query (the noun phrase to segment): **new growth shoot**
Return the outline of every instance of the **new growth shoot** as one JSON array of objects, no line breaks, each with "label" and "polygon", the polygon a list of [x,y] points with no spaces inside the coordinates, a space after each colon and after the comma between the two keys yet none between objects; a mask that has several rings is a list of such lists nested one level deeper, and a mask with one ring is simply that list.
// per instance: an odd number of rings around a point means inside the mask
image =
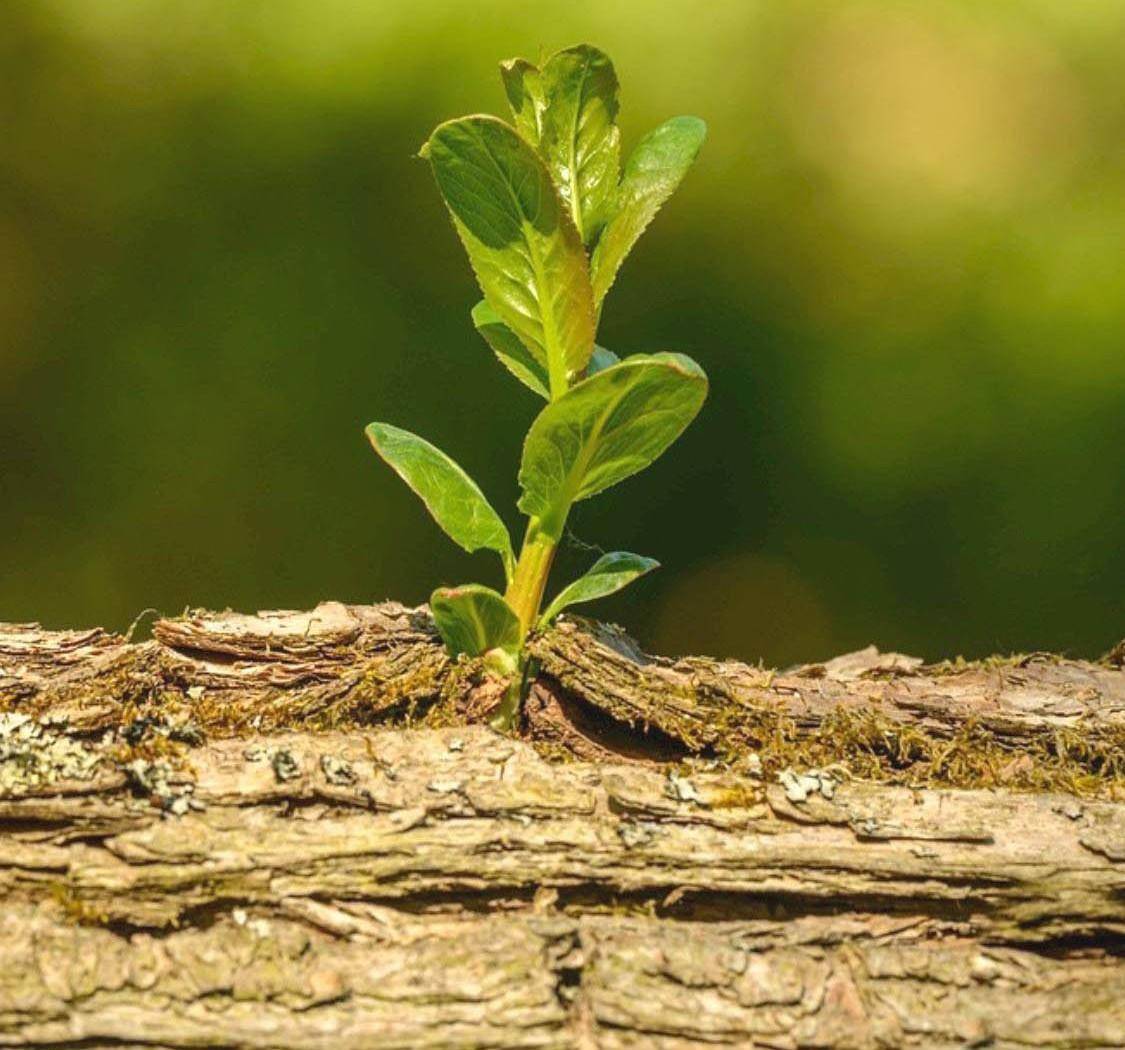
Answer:
[{"label": "new growth shoot", "polygon": [[594,342],[603,303],[627,254],[691,166],[705,138],[705,124],[696,117],[673,117],[643,137],[621,170],[617,78],[608,56],[590,45],[558,51],[539,66],[519,58],[501,64],[501,74],[513,122],[476,114],[438,125],[420,152],[430,165],[484,296],[471,312],[473,324],[503,365],[546,403],[526,435],[519,471],[519,509],[528,519],[518,557],[506,526],[476,484],[452,459],[420,437],[386,423],[372,423],[365,431],[376,451],[420,497],[440,527],[465,550],[489,549],[500,555],[505,581],[504,593],[476,583],[434,590],[430,604],[437,627],[451,656],[478,657],[513,681],[493,724],[509,728],[518,712],[525,669],[524,641],[569,606],[611,594],[658,566],[654,560],[626,552],[607,553],[541,610],[552,562],[573,503],[595,495],[650,465],[680,435],[701,408],[707,391],[707,377],[692,359],[672,352],[619,357]]}]

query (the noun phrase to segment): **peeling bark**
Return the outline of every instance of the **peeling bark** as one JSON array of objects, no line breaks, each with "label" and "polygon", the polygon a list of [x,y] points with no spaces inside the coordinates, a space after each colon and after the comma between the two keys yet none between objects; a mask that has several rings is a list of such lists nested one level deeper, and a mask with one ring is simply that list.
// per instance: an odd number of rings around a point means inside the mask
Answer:
[{"label": "peeling bark", "polygon": [[[1125,723],[1125,673],[1111,665],[1040,658],[938,668],[874,650],[781,674],[711,660],[653,660],[612,629],[568,623],[534,642],[540,669],[525,741],[500,736],[477,724],[413,729],[379,726],[407,715],[449,721],[486,709],[498,689],[478,668],[449,665],[422,610],[325,604],[310,614],[198,615],[157,624],[155,641],[132,645],[110,634],[0,627],[0,953],[0,1045],[80,1045],[88,1047],[693,1047],[1120,1047],[1125,1045],[1125,804],[1113,798],[1113,769],[1088,793],[912,786],[853,778],[844,767],[771,768],[766,747],[728,763],[700,754],[724,744],[719,731],[783,718],[790,746],[813,740],[844,711],[952,742],[969,725],[1015,757],[1038,741],[1113,738]],[[545,740],[572,759],[549,763],[538,750]],[[1074,759],[1101,771],[1103,753]]]},{"label": "peeling bark", "polygon": [[870,648],[820,664],[806,665],[781,672],[703,658],[686,658],[675,661],[647,656],[616,627],[566,623],[533,641],[532,648],[547,678],[619,722],[659,732],[693,750],[722,745],[725,737],[765,711],[790,721],[794,734],[808,734],[836,718],[876,713],[884,724],[918,730],[947,740],[971,726],[1001,745],[1021,747],[1076,730],[1113,748],[1113,769],[1125,773],[1120,750],[1125,744],[1125,674],[1108,663],[1067,660],[1046,653],[971,663],[961,661],[925,667],[920,659]]}]

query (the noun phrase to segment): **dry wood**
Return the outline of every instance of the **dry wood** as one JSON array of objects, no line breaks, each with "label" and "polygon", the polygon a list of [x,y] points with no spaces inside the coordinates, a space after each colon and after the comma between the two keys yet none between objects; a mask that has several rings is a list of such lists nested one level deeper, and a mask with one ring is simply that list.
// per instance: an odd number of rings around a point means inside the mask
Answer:
[{"label": "dry wood", "polygon": [[[1125,672],[1110,665],[1042,658],[927,668],[911,658],[867,652],[782,674],[707,660],[656,661],[612,629],[568,624],[535,642],[541,668],[528,735],[599,759],[550,763],[530,744],[471,724],[408,730],[377,725],[411,711],[433,722],[483,711],[498,687],[476,668],[448,664],[423,610],[326,604],[309,614],[197,615],[157,624],[155,640],[134,645],[102,632],[46,632],[32,626],[0,628],[0,926],[0,1045],[327,1047],[412,1046],[1125,1047],[1125,805],[1111,795],[915,787],[848,778],[845,768],[758,769],[749,751],[732,764],[689,754],[724,744],[717,730],[782,718],[795,748],[847,713],[952,741],[969,725],[1017,757],[1034,742],[1081,737],[1112,743],[1125,722]],[[1074,760],[1103,773],[1104,749]]]}]

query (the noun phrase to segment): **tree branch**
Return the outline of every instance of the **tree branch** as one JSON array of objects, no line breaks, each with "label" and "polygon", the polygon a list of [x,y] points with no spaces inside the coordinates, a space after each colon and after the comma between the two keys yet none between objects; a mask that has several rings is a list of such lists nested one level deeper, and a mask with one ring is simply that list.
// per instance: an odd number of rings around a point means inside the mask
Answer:
[{"label": "tree branch", "polygon": [[[824,745],[825,729],[880,711],[880,725],[950,745],[972,727],[1015,758],[1064,733],[1105,740],[1122,726],[1125,672],[1106,665],[1040,658],[927,668],[908,658],[869,652],[781,674],[711,660],[653,660],[611,629],[570,623],[534,642],[541,671],[525,741],[465,723],[416,730],[378,725],[413,714],[431,724],[484,710],[497,689],[479,668],[449,665],[422,610],[326,604],[312,614],[198,615],[157,624],[156,640],[133,645],[105,633],[0,627],[0,922],[0,1045],[216,1047],[685,1047],[705,1045],[792,1047],[1117,1047],[1125,1043],[1125,807],[1115,800],[1112,769],[1083,798],[1072,793],[906,786],[888,760],[878,783],[838,767],[770,764]],[[741,741],[729,762],[690,754],[725,745],[720,719]],[[554,764],[540,754],[547,738],[573,756]],[[787,740],[766,745],[752,737],[768,723]],[[574,760],[584,746],[600,760]]]}]

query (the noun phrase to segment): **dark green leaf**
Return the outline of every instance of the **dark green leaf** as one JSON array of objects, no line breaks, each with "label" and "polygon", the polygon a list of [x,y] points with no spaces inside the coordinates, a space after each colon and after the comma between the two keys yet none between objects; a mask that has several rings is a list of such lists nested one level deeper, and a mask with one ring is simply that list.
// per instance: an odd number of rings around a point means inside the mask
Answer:
[{"label": "dark green leaf", "polygon": [[486,300],[503,322],[512,329],[548,373],[553,398],[567,388],[568,376],[582,373],[593,350],[594,311],[587,259],[579,236],[556,191],[542,158],[512,127],[493,117],[474,116],[448,122],[437,127],[422,152],[430,161]]},{"label": "dark green leaf", "polygon": [[676,354],[635,355],[574,385],[565,395],[547,405],[535,420],[525,441],[519,475],[522,494],[518,507],[536,520],[543,531],[556,538],[561,532],[572,503],[595,494],[645,468],[673,442],[697,414],[707,393],[707,379],[700,367],[689,358]]},{"label": "dark green leaf", "polygon": [[504,564],[506,576],[510,578],[514,561],[509,534],[502,521],[472,479],[450,458],[434,446],[412,433],[384,423],[372,423],[364,431],[376,451],[422,500],[437,523],[456,543],[469,552],[484,548],[499,552]]},{"label": "dark green leaf", "polygon": [[584,242],[591,243],[609,218],[620,175],[620,155],[619,132],[616,125],[618,81],[611,61],[602,51],[588,45],[580,45],[553,54],[543,68],[539,77],[544,105],[541,121],[540,149]]},{"label": "dark green leaf", "polygon": [[532,63],[522,58],[515,58],[501,63],[501,77],[517,131],[532,145],[537,145],[539,141],[541,116],[543,107],[541,76],[540,70]]},{"label": "dark green leaf", "polygon": [[548,375],[546,369],[531,353],[511,329],[507,327],[488,303],[482,300],[474,308],[471,313],[474,325],[504,366],[523,383],[545,399],[550,399]]},{"label": "dark green leaf", "polygon": [[612,552],[604,555],[580,578],[563,589],[545,611],[539,621],[540,628],[545,627],[569,606],[607,596],[622,589],[637,578],[659,567],[659,563],[655,560],[627,552]]},{"label": "dark green leaf", "polygon": [[521,641],[519,620],[499,593],[487,587],[475,583],[452,588],[440,588],[434,591],[430,600],[431,612],[448,651],[453,656],[461,655],[480,656],[493,649],[499,648],[511,653],[518,651]]},{"label": "dark green leaf", "polygon": [[627,163],[615,203],[615,210],[600,237],[591,262],[595,302],[599,308],[624,259],[664,202],[668,199],[682,180],[700,150],[706,135],[706,124],[696,117],[682,116],[670,119],[648,134],[638,145]]}]

